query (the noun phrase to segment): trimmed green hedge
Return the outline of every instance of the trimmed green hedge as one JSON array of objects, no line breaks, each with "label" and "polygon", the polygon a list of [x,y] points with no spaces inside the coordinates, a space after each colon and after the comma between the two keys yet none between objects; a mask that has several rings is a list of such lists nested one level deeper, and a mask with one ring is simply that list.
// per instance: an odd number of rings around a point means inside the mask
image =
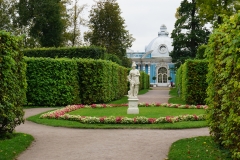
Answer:
[{"label": "trimmed green hedge", "polygon": [[100,47],[91,46],[92,47],[75,47],[57,48],[43,48],[29,49],[25,49],[24,51],[24,55],[28,57],[40,57],[59,58],[87,58],[100,59],[104,59],[105,49],[104,49]]},{"label": "trimmed green hedge", "polygon": [[106,51],[104,48],[93,46],[89,46],[91,47],[71,47],[53,48],[44,48],[26,49],[24,51],[24,55],[28,57],[32,57],[59,58],[81,58],[102,59],[111,61],[116,63],[120,65],[122,65],[122,61],[115,55],[106,53]]},{"label": "trimmed green hedge", "polygon": [[22,38],[11,35],[10,32],[0,31],[0,135],[4,134],[8,132],[13,132],[14,128],[24,122],[23,116],[24,112],[22,106],[26,98],[26,89],[27,85],[26,80],[26,63],[24,62],[22,50]]},{"label": "trimmed green hedge", "polygon": [[177,82],[177,87],[179,87],[181,92],[181,98],[188,104],[196,104],[194,105],[201,104],[205,104],[206,93],[207,85],[206,79],[206,75],[208,71],[208,62],[205,60],[187,60],[177,71],[177,76],[176,74]]},{"label": "trimmed green hedge", "polygon": [[27,81],[28,85],[27,92],[27,105],[35,105],[39,106],[44,105],[48,106],[51,105],[63,105],[80,103],[81,102],[78,95],[79,94],[79,90],[77,72],[77,62],[69,59],[62,59],[40,58],[26,58],[27,66]]},{"label": "trimmed green hedge", "polygon": [[110,61],[101,60],[85,59],[79,59],[78,61],[77,59],[78,67],[79,84],[80,90],[80,97],[82,101],[83,104],[87,104],[100,103],[108,102],[113,100],[118,99],[123,96],[127,93],[127,83],[126,79],[127,75],[127,69],[118,65],[117,64]]},{"label": "trimmed green hedge", "polygon": [[[59,59],[45,58],[26,58],[27,64],[27,80],[28,84],[27,95],[27,105],[33,105],[58,106],[70,104],[77,104],[81,103],[83,104],[106,103],[121,98],[125,95],[127,95],[128,89],[128,85],[127,76],[130,70],[113,62],[104,60],[84,59],[69,59],[63,58]],[[149,87],[149,75],[141,71],[141,76],[140,78],[142,86],[141,89],[147,89],[143,87]]]},{"label": "trimmed green hedge", "polygon": [[220,25],[218,29],[215,29],[213,33],[210,37],[205,53],[209,62],[209,71],[207,77],[208,86],[207,91],[208,98],[207,99],[207,105],[209,106],[208,113],[208,120],[210,128],[210,132],[216,141],[223,146],[231,151],[233,159],[240,159],[240,135],[239,137],[240,129],[240,66],[240,11],[233,16],[224,18],[224,23]]}]

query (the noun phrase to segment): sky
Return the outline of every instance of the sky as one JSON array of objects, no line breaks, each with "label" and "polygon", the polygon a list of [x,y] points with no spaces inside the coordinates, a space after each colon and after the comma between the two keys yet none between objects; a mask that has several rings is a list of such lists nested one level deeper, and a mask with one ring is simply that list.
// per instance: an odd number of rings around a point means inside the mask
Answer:
[{"label": "sky", "polygon": [[[176,10],[179,7],[182,0],[117,0],[122,13],[120,14],[125,21],[126,28],[135,40],[132,45],[130,49],[136,52],[144,52],[146,47],[153,39],[157,37],[160,30],[160,26],[164,23],[167,28],[168,33],[169,31],[169,38],[171,35],[171,33],[174,28],[174,25],[176,20],[175,16]],[[83,11],[83,16],[88,20],[89,11],[94,3],[95,4],[94,0],[79,0],[78,3],[79,5],[88,4],[88,6],[84,12]],[[83,36],[83,32],[89,29],[85,27],[81,27],[81,31]]]}]

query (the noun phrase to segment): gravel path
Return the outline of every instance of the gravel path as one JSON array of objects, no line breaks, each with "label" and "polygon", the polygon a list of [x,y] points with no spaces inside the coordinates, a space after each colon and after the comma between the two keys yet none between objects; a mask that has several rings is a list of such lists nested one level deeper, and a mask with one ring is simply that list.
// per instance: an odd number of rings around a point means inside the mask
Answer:
[{"label": "gravel path", "polygon": [[[136,129],[75,129],[59,127],[54,127],[37,124],[29,121],[24,122],[26,123],[16,127],[16,131],[31,134],[35,139],[31,146],[16,159],[19,160],[162,160],[166,158],[170,147],[172,143],[180,139],[198,136],[205,136],[210,134],[208,128],[174,130],[158,130]],[[156,102],[165,103],[168,99],[168,89],[160,88],[151,90],[146,94],[138,96],[140,102],[149,102],[147,103]],[[34,109],[25,109],[25,118],[51,109],[53,108],[34,108]]]}]

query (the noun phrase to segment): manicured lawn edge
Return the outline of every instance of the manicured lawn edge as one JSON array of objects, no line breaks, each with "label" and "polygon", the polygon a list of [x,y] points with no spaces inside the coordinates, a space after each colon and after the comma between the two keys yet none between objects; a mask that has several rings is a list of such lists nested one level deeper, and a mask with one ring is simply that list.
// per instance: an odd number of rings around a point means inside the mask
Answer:
[{"label": "manicured lawn edge", "polygon": [[200,137],[196,137],[181,139],[173,143],[170,148],[168,155],[169,160],[178,160],[193,159],[212,160],[231,160],[229,151],[223,149],[218,146],[210,136],[198,136]]},{"label": "manicured lawn edge", "polygon": [[26,150],[26,148],[28,148],[34,139],[31,135],[23,133],[12,133],[14,134],[9,134],[9,137],[7,136],[3,138],[0,139],[0,159],[3,160],[12,160],[16,158],[20,153]]}]

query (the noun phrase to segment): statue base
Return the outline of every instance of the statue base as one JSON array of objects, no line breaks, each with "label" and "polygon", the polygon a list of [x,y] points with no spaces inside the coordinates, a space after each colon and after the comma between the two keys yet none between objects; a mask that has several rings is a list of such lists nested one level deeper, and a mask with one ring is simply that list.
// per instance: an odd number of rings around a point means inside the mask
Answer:
[{"label": "statue base", "polygon": [[139,114],[138,101],[140,99],[136,98],[129,98],[128,101],[128,107],[127,114]]}]

